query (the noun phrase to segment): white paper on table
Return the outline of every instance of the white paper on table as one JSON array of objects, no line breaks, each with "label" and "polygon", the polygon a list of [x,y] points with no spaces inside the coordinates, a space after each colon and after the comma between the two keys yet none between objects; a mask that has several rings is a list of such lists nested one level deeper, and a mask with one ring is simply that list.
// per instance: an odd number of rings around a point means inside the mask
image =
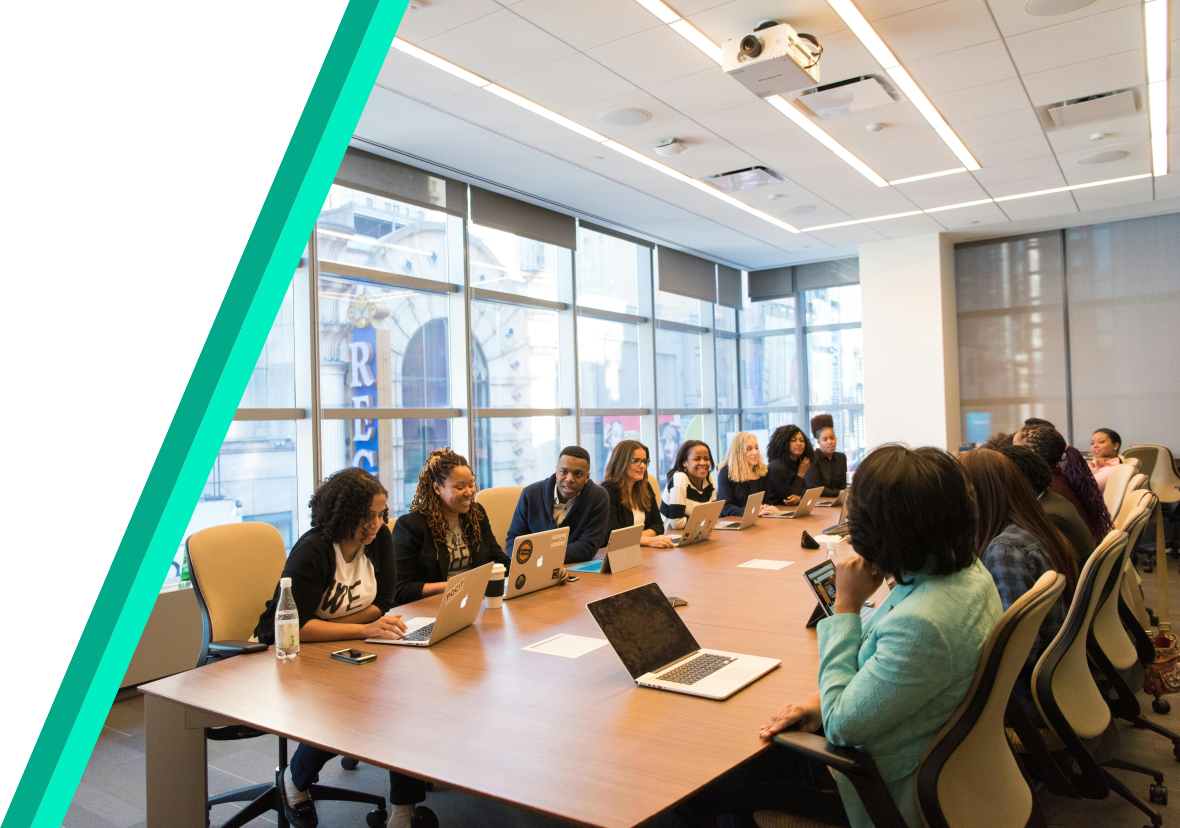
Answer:
[{"label": "white paper on table", "polygon": [[522,648],[527,651],[569,658],[577,658],[608,644],[607,639],[592,638],[566,634],[560,634]]},{"label": "white paper on table", "polygon": [[792,564],[794,562],[762,559],[754,559],[738,565],[739,567],[748,568],[772,570],[779,570]]}]

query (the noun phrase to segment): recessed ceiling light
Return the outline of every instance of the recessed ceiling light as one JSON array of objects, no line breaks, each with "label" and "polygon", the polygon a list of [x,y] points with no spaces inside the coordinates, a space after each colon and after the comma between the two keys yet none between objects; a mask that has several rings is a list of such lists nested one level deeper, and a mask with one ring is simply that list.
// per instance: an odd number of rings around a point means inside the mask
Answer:
[{"label": "recessed ceiling light", "polygon": [[1092,165],[1109,163],[1123,159],[1130,155],[1129,151],[1119,150],[1108,150],[1090,155],[1083,158],[1079,159],[1078,163],[1084,165]]},{"label": "recessed ceiling light", "polygon": [[598,121],[609,126],[624,127],[632,127],[642,125],[651,119],[650,113],[641,109],[624,108],[605,111],[598,116]]},{"label": "recessed ceiling light", "polygon": [[1025,0],[1024,9],[1028,14],[1038,16],[1054,16],[1074,12],[1092,4],[1096,0]]}]

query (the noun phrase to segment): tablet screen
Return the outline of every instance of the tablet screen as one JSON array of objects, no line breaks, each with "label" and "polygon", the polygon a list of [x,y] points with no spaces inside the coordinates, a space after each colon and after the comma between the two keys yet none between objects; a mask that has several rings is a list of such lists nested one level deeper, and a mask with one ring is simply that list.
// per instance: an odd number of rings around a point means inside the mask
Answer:
[{"label": "tablet screen", "polygon": [[808,581],[826,615],[831,616],[834,612],[834,603],[836,594],[835,579],[835,564],[829,560],[808,570],[804,574]]}]

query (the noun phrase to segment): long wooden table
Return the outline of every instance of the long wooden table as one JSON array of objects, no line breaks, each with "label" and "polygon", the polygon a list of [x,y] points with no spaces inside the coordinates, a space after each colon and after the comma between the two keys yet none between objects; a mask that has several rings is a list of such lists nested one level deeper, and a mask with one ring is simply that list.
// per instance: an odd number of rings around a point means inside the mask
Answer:
[{"label": "long wooden table", "polygon": [[[149,825],[204,828],[207,789],[204,727],[237,722],[458,789],[600,828],[629,828],[652,818],[764,749],[757,729],[783,704],[816,689],[818,657],[814,630],[804,626],[816,603],[803,579],[802,570],[826,559],[827,549],[803,550],[799,544],[804,528],[815,535],[838,519],[837,509],[818,509],[805,519],[763,521],[741,532],[715,531],[709,541],[670,551],[645,548],[643,566],[614,575],[579,573],[580,581],[506,602],[501,610],[482,609],[474,625],[429,648],[363,646],[378,653],[378,661],[360,667],[328,658],[341,642],[304,644],[297,659],[280,663],[272,652],[237,657],[145,685],[147,740],[147,820]],[[782,666],[723,702],[637,687],[609,645],[574,660],[521,650],[557,633],[603,637],[584,605],[591,601],[652,581],[689,604],[678,611],[701,646],[781,659]],[[438,596],[398,608],[406,618],[435,615]],[[778,571],[737,567],[753,557],[794,562]]]}]

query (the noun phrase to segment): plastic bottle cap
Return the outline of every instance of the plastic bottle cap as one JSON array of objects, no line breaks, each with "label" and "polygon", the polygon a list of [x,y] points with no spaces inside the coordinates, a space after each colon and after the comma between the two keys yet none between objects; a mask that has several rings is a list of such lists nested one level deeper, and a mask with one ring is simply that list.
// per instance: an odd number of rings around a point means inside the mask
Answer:
[{"label": "plastic bottle cap", "polygon": [[284,577],[280,579],[280,587],[283,588],[290,587],[292,579],[289,577]]}]

